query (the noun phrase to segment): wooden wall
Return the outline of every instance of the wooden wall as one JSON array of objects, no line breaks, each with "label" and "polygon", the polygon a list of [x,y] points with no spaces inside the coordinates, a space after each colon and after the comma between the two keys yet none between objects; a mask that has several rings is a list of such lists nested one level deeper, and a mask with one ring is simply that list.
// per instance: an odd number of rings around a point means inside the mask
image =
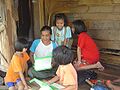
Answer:
[{"label": "wooden wall", "polygon": [[13,16],[13,10],[12,8],[13,4],[12,0],[0,0],[0,6],[2,6],[2,8],[0,8],[0,13],[2,13],[0,17],[1,17],[0,24],[0,65],[2,65],[6,67],[7,67],[10,62],[12,56],[14,51],[14,42],[17,37],[16,36],[16,27],[15,20]]},{"label": "wooden wall", "polygon": [[48,19],[48,18],[54,14],[58,12],[65,12],[69,18],[70,21],[72,21],[76,19],[80,19],[84,20],[87,26],[88,30],[90,34],[94,39],[97,43],[100,48],[107,48],[118,49],[120,50],[120,16],[120,9],[119,11],[120,5],[120,0],[45,0],[46,6],[46,16],[47,18],[46,23]]},{"label": "wooden wall", "polygon": [[[49,25],[50,25],[51,22],[53,18],[54,14],[58,13],[59,12],[64,12],[68,17],[70,22],[71,21],[78,19],[81,19],[85,22],[88,29],[88,33],[90,34],[97,44],[99,48],[99,49],[106,48],[111,49],[115,49],[120,50],[120,9],[120,0],[46,0],[44,1],[45,5],[45,23]],[[118,64],[117,61],[119,61],[120,62],[119,56],[115,56],[118,58],[116,60],[112,59],[112,56],[107,56],[110,58],[108,58],[103,54],[102,53],[101,58],[108,62]],[[113,57],[115,57],[114,55]]]}]

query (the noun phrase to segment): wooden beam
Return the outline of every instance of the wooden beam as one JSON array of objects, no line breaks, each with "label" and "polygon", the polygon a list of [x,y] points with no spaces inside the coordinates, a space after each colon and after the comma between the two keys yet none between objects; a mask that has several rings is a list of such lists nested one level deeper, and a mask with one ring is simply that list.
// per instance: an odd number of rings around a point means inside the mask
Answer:
[{"label": "wooden beam", "polygon": [[40,22],[40,27],[41,29],[43,25],[44,27],[44,0],[39,0],[39,10]]}]

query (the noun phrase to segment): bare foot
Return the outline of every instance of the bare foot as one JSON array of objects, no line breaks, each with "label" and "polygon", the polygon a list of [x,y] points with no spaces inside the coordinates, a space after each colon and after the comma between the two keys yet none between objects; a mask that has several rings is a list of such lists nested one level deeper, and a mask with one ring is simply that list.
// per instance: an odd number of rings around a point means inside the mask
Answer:
[{"label": "bare foot", "polygon": [[96,63],[98,70],[103,71],[104,69],[104,68],[100,62],[98,62]]},{"label": "bare foot", "polygon": [[113,80],[113,82],[120,82],[120,79],[115,79],[117,80]]}]

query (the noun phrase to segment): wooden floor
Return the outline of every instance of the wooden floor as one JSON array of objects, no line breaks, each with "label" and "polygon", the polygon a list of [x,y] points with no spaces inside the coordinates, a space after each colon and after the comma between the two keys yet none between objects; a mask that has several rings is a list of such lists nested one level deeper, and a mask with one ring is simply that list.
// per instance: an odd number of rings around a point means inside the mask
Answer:
[{"label": "wooden floor", "polygon": [[[119,78],[120,78],[120,68],[119,67],[117,68],[112,67],[112,69],[110,65],[105,66],[104,64],[105,67],[105,70],[102,72],[101,72],[97,70],[95,70],[98,74],[98,79],[101,80],[113,80]],[[90,90],[90,86],[87,84],[83,84],[85,85],[80,85],[79,88],[79,90]],[[30,90],[39,90],[39,86],[34,83],[35,84],[31,84],[32,89]],[[6,90],[8,89],[4,86],[0,86],[0,90]]]}]

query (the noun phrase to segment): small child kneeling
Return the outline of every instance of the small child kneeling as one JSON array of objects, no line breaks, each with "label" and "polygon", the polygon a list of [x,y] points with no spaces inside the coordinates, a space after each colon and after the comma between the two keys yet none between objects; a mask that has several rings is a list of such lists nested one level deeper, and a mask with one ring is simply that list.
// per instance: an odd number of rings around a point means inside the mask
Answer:
[{"label": "small child kneeling", "polygon": [[9,90],[16,90],[15,84],[17,84],[18,88],[18,90],[24,90],[28,89],[28,86],[25,80],[24,74],[23,74],[27,68],[27,62],[29,59],[29,57],[27,53],[26,52],[29,45],[28,46],[28,41],[23,38],[18,39],[15,43],[15,51],[16,51],[13,56],[10,64],[6,75],[5,78],[5,84],[8,86]]},{"label": "small child kneeling", "polygon": [[72,64],[72,63],[74,59],[74,55],[72,51],[70,49],[65,46],[61,46],[57,47],[57,48],[53,50],[53,62],[57,62],[55,63],[59,65],[59,66],[56,73],[57,75],[55,77],[48,81],[49,84],[52,83],[56,82],[64,86],[65,88],[62,90],[78,90],[77,75],[77,73],[75,69]]}]

